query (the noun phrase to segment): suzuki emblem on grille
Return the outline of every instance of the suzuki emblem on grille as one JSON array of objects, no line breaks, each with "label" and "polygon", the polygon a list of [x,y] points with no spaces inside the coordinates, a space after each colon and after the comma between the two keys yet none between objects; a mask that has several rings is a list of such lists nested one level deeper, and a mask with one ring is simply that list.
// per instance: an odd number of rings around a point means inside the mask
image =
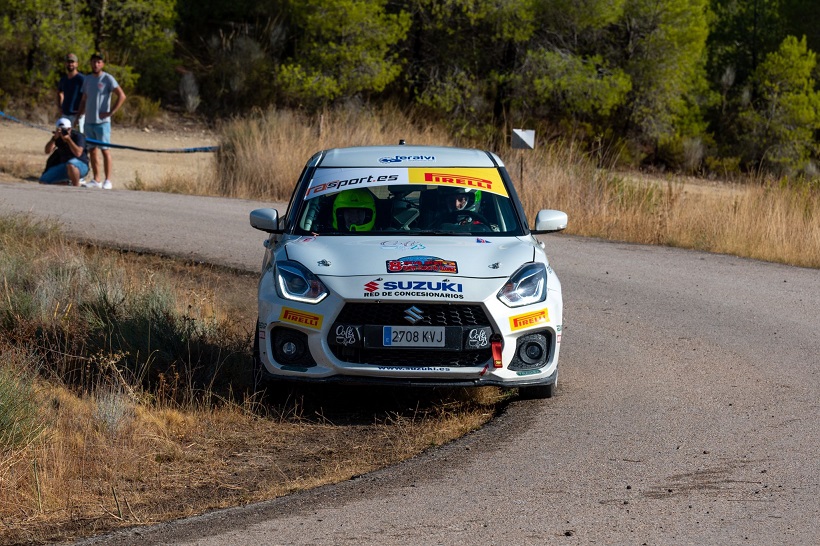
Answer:
[{"label": "suzuki emblem on grille", "polygon": [[413,325],[420,321],[424,319],[423,311],[414,306],[405,310],[406,314],[404,318]]}]

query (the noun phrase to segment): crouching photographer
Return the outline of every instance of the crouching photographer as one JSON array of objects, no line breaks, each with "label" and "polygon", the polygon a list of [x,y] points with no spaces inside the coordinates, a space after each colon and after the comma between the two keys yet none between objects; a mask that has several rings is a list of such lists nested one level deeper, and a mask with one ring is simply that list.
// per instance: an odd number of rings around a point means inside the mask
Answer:
[{"label": "crouching photographer", "polygon": [[42,184],[69,184],[75,186],[80,186],[82,178],[89,172],[89,161],[86,149],[86,142],[84,134],[72,132],[72,123],[67,117],[58,119],[54,134],[45,146],[45,153],[50,155],[46,163],[46,167],[39,180]]}]

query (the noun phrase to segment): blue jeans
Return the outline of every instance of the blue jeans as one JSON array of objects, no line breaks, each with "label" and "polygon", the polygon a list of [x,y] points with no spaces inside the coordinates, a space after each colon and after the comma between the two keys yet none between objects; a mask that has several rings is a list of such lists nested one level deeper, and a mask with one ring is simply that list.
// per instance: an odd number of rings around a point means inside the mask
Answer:
[{"label": "blue jeans", "polygon": [[46,184],[54,184],[68,181],[70,180],[67,173],[67,165],[73,165],[78,169],[80,178],[83,178],[89,172],[89,165],[76,158],[72,158],[67,162],[52,167],[46,170],[40,177],[39,182]]}]

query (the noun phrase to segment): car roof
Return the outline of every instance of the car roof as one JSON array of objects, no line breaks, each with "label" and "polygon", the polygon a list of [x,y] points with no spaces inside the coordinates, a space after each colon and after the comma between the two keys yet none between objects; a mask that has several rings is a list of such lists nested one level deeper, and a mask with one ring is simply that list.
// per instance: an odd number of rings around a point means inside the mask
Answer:
[{"label": "car roof", "polygon": [[329,149],[321,152],[317,167],[422,167],[428,166],[445,167],[499,167],[504,165],[496,154],[484,150],[438,146],[393,145],[391,146],[367,146]]}]

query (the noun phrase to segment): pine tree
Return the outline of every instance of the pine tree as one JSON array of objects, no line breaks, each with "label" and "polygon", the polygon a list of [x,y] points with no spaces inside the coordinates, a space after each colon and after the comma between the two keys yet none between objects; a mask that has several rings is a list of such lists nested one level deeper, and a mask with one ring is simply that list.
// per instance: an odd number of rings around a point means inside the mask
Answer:
[{"label": "pine tree", "polygon": [[814,135],[820,128],[820,94],[816,91],[812,73],[816,65],[816,54],[808,49],[805,36],[801,40],[789,35],[775,52],[768,54],[752,75],[750,97],[739,117],[742,150],[745,160],[751,165],[774,169],[782,174],[792,175],[806,168],[810,159],[818,155]]}]

